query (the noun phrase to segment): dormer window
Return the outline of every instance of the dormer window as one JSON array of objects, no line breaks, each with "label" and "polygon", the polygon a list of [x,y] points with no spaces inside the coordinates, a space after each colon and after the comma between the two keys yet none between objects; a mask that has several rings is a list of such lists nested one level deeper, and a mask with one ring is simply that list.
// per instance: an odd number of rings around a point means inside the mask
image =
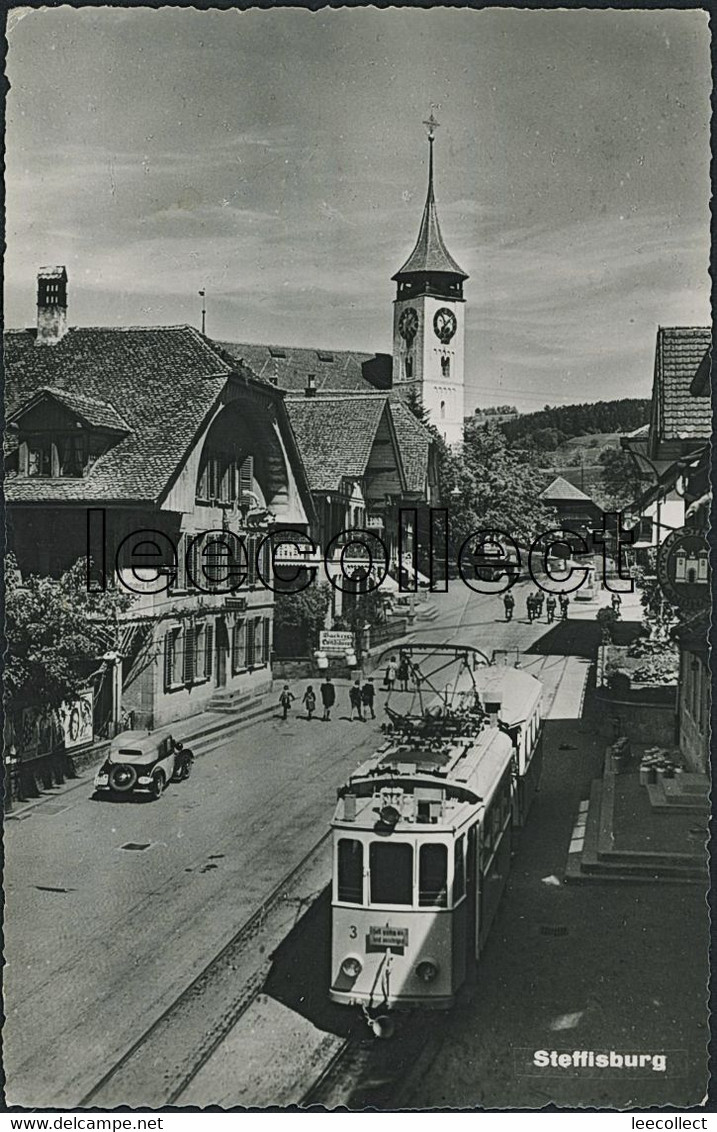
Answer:
[{"label": "dormer window", "polygon": [[131,430],[112,406],[102,401],[69,391],[45,387],[8,418],[8,427],[18,434],[17,470],[19,475],[35,478],[82,478],[98,458]]},{"label": "dormer window", "polygon": [[20,446],[18,470],[20,475],[26,475],[30,477],[62,477],[77,478],[82,477],[85,472],[88,460],[88,446],[86,432],[55,435],[50,434],[30,435],[22,440]]},{"label": "dormer window", "polygon": [[52,477],[53,451],[53,446],[50,436],[33,438],[27,441],[25,445],[21,447],[19,473],[35,477]]}]

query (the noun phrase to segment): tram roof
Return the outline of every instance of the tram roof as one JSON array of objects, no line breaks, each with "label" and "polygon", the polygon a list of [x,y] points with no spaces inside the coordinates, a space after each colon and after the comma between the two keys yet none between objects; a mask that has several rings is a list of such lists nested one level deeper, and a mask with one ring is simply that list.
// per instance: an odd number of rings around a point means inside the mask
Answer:
[{"label": "tram roof", "polygon": [[523,670],[501,665],[497,665],[478,669],[474,674],[476,686],[482,702],[489,702],[491,694],[500,694],[501,702],[499,717],[506,726],[511,727],[518,725],[529,717],[542,696],[543,686],[540,680]]},{"label": "tram roof", "polygon": [[[469,711],[476,691],[480,702],[484,706],[498,700],[500,706],[498,714],[502,723],[509,727],[517,726],[529,717],[542,696],[543,685],[537,678],[522,670],[502,665],[479,667],[472,674],[464,670],[455,682],[453,690],[448,697],[449,706],[455,707],[462,706]],[[442,709],[443,697],[438,695],[430,705],[429,712],[435,713]]]},{"label": "tram roof", "polygon": [[433,743],[429,746],[415,745],[408,740],[403,740],[380,749],[372,758],[359,766],[346,785],[350,790],[353,783],[374,784],[377,790],[391,778],[408,785],[415,778],[420,786],[433,785],[437,788],[467,790],[483,797],[512,753],[512,744],[503,731],[495,727],[487,727],[476,736],[448,740],[444,743]]}]

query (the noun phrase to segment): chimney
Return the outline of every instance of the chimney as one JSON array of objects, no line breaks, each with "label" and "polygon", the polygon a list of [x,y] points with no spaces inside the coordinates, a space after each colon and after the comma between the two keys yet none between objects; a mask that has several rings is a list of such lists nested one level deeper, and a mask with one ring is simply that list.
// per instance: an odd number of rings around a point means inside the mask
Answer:
[{"label": "chimney", "polygon": [[67,272],[64,266],[40,268],[38,275],[37,306],[37,331],[35,341],[35,346],[52,346],[60,342],[67,332]]},{"label": "chimney", "polygon": [[309,398],[315,396],[316,392],[316,378],[315,374],[307,374],[307,381],[305,389],[305,397]]}]

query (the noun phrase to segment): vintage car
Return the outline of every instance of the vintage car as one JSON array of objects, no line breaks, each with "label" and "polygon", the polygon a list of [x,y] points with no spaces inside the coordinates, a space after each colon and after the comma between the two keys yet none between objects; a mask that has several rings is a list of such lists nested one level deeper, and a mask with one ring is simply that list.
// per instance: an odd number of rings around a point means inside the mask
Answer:
[{"label": "vintage car", "polygon": [[95,791],[99,793],[107,792],[114,795],[147,794],[155,800],[159,798],[169,781],[181,781],[189,777],[194,754],[166,732],[133,730],[123,732],[112,741],[107,758],[96,774],[94,781]]}]

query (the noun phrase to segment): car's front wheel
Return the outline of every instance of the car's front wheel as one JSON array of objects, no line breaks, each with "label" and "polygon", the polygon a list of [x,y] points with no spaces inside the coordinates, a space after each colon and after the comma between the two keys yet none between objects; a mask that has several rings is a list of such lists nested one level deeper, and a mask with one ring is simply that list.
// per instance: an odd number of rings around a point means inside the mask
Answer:
[{"label": "car's front wheel", "polygon": [[157,771],[153,776],[150,791],[151,798],[154,800],[158,800],[161,796],[165,787],[166,780],[163,771]]}]

